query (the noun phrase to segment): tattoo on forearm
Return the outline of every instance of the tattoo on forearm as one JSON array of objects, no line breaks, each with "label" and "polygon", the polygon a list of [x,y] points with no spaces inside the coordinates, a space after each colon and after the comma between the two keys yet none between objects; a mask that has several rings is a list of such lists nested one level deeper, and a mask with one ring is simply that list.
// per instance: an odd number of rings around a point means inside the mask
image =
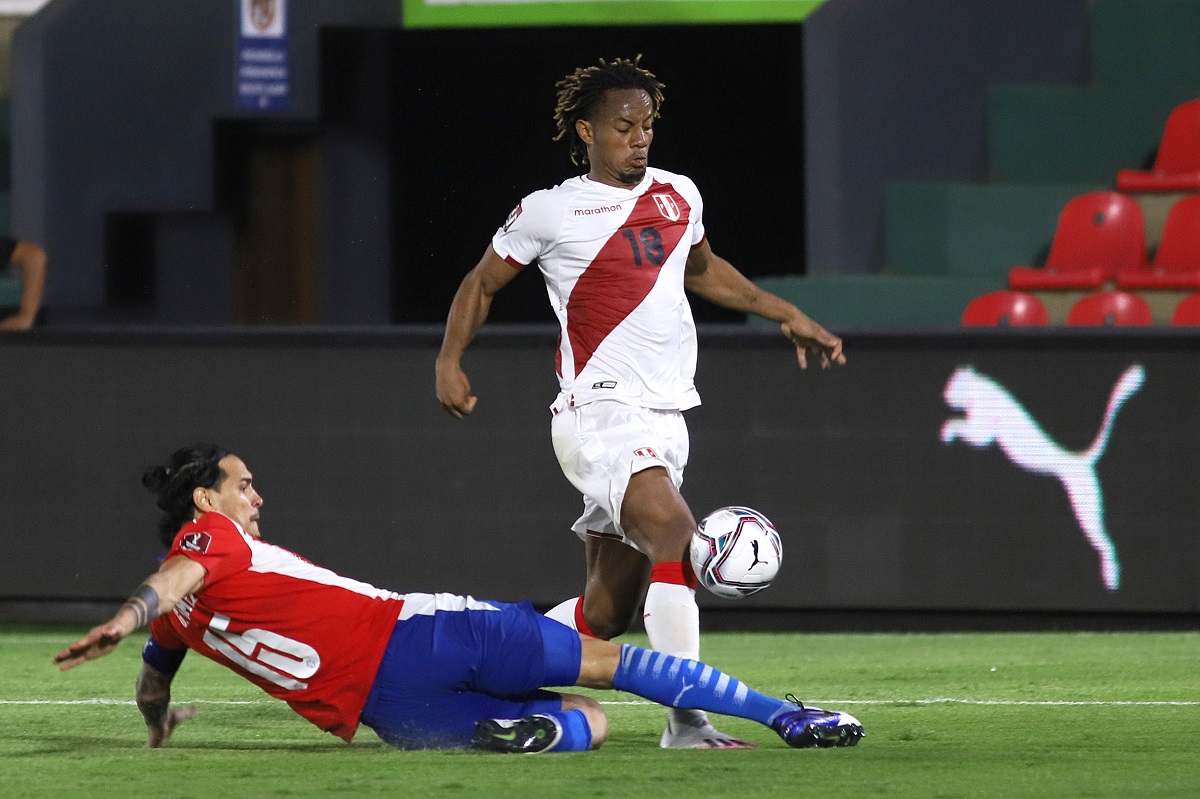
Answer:
[{"label": "tattoo on forearm", "polygon": [[159,616],[159,596],[156,590],[147,584],[143,584],[122,606],[122,610],[128,609],[135,617],[135,629],[137,629]]}]

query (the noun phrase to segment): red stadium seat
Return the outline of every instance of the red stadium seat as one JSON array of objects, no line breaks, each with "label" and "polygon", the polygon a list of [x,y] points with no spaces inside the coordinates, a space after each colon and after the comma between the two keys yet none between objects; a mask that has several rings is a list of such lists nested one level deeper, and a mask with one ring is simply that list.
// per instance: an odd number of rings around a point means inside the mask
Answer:
[{"label": "red stadium seat", "polygon": [[1020,326],[1045,325],[1049,322],[1046,306],[1036,297],[1027,293],[1012,291],[995,291],[977,297],[969,303],[963,313],[962,324],[968,326]]},{"label": "red stadium seat", "polygon": [[1015,265],[1009,271],[1009,287],[1014,290],[1083,289],[1098,288],[1107,280],[1115,280],[1121,268],[1146,268],[1145,224],[1140,207],[1129,197],[1113,192],[1093,192],[1073,198],[1066,204],[1060,214],[1046,265],[1042,268]]},{"label": "red stadium seat", "polygon": [[1136,294],[1120,291],[1105,291],[1085,296],[1073,305],[1068,314],[1067,323],[1073,326],[1143,326],[1153,324],[1153,316],[1149,304]]},{"label": "red stadium seat", "polygon": [[1196,293],[1187,296],[1178,303],[1173,313],[1171,323],[1175,326],[1191,326],[1200,325],[1200,293]]},{"label": "red stadium seat", "polygon": [[1200,190],[1200,98],[1178,105],[1169,115],[1152,169],[1147,171],[1143,170],[1122,169],[1117,172],[1116,183],[1118,190],[1126,192],[1175,191]]},{"label": "red stadium seat", "polygon": [[1169,211],[1160,242],[1152,263],[1146,268],[1124,268],[1118,274],[1118,287],[1126,289],[1200,289],[1200,194],[1177,201]]}]

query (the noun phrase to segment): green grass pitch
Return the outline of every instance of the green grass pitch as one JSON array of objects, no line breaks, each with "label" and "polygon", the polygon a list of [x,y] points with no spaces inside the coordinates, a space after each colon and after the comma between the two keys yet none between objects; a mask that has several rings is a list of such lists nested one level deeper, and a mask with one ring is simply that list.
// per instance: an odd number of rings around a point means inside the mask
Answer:
[{"label": "green grass pitch", "polygon": [[760,744],[752,751],[665,751],[657,748],[665,711],[626,694],[600,693],[613,724],[610,740],[600,752],[530,757],[463,752],[399,752],[385,747],[365,728],[351,746],[325,735],[243,680],[195,655],[189,657],[175,682],[175,700],[198,705],[198,716],[180,727],[167,750],[146,750],[144,728],[131,699],[142,637],[129,640],[112,656],[61,675],[49,662],[53,654],[83,631],[79,628],[0,626],[0,797],[154,797],[528,797],[532,799],[787,796],[843,798],[1072,797],[1200,797],[1200,633],[1089,634],[809,634],[715,633],[704,637],[704,659],[770,694],[793,692],[806,701],[850,711],[863,722],[868,735],[856,749],[789,750],[769,731],[747,721],[719,719],[722,728]]}]

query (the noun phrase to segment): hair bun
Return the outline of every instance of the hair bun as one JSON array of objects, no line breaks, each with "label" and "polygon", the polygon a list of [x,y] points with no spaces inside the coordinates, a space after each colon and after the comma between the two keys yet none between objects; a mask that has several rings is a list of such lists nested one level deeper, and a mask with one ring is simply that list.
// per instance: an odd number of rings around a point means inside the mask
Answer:
[{"label": "hair bun", "polygon": [[153,493],[159,493],[169,482],[169,472],[164,466],[154,466],[146,469],[143,474],[142,479],[143,486]]}]

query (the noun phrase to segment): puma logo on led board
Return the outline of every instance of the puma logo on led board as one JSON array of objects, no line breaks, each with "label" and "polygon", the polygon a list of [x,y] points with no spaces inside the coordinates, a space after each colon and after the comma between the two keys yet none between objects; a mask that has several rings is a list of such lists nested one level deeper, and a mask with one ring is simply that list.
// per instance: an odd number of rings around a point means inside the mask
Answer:
[{"label": "puma logo on led board", "polygon": [[944,399],[950,410],[963,412],[963,416],[949,419],[941,427],[941,441],[948,444],[960,439],[974,447],[980,448],[996,443],[1009,460],[1020,468],[1031,473],[1052,475],[1061,481],[1085,537],[1100,558],[1100,575],[1107,589],[1114,590],[1120,587],[1121,567],[1117,552],[1105,528],[1103,496],[1095,466],[1107,447],[1115,418],[1122,405],[1143,385],[1145,373],[1141,365],[1133,365],[1126,369],[1112,390],[1099,431],[1089,448],[1078,452],[1065,449],[1051,438],[1012,394],[992,378],[969,367],[961,367],[954,372],[944,389]]}]

